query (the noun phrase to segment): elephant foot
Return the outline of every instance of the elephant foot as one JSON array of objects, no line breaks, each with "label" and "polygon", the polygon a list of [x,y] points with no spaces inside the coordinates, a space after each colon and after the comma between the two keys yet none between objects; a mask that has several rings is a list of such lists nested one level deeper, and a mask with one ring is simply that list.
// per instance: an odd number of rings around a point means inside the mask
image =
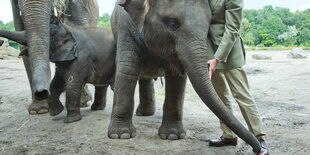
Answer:
[{"label": "elephant foot", "polygon": [[94,102],[91,107],[91,109],[92,111],[103,110],[105,109],[106,105],[105,103]]},{"label": "elephant foot", "polygon": [[37,100],[33,100],[30,106],[28,107],[28,111],[30,115],[35,115],[48,113],[49,112],[49,108],[47,103],[47,99],[39,101]]},{"label": "elephant foot", "polygon": [[49,99],[48,103],[49,107],[50,108],[49,113],[51,116],[55,116],[59,114],[64,110],[64,106],[62,105],[60,101],[50,101]]},{"label": "elephant foot", "polygon": [[92,99],[90,96],[90,98],[86,97],[83,97],[81,100],[80,104],[80,108],[85,108],[89,106],[88,102],[93,100]]},{"label": "elephant foot", "polygon": [[166,123],[162,123],[162,124],[158,130],[158,135],[159,133],[160,138],[166,140],[166,139],[171,140],[185,139],[186,133],[183,127],[183,123],[181,122],[168,122]]},{"label": "elephant foot", "polygon": [[136,130],[134,126],[131,121],[125,121],[121,122],[119,121],[115,121],[112,119],[109,126],[108,133],[109,138],[114,139],[127,139],[134,138],[136,135]]},{"label": "elephant foot", "polygon": [[155,111],[155,103],[153,102],[151,102],[147,104],[140,103],[140,104],[136,110],[136,115],[139,116],[150,116],[154,115]]},{"label": "elephant foot", "polygon": [[72,123],[78,121],[82,119],[82,116],[79,114],[70,114],[69,116],[68,114],[64,121],[64,123]]}]

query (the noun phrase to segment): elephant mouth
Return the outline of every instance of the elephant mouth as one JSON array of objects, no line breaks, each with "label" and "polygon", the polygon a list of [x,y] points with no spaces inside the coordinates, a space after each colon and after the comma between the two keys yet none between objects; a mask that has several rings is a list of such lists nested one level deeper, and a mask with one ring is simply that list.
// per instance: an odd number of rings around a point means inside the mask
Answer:
[{"label": "elephant mouth", "polygon": [[35,95],[36,100],[43,100],[48,98],[49,97],[49,93],[48,90],[44,89],[46,90],[38,91],[37,92],[36,90]]}]

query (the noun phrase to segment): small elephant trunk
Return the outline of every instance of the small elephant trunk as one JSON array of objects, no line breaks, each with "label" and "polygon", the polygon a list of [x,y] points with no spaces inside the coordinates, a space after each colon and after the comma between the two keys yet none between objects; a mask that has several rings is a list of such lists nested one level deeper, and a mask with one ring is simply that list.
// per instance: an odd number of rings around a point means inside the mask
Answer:
[{"label": "small elephant trunk", "polygon": [[214,89],[211,81],[208,76],[209,72],[208,73],[207,52],[206,46],[202,47],[202,45],[205,45],[206,41],[200,41],[202,42],[197,42],[193,45],[184,47],[180,47],[178,54],[183,64],[194,89],[203,101],[216,116],[221,120],[234,132],[242,139],[246,142],[252,146],[254,152],[260,151],[261,147],[256,137],[247,130],[233,115],[227,108],[220,99]]},{"label": "small elephant trunk", "polygon": [[0,37],[3,37],[16,42],[23,45],[27,45],[27,36],[25,31],[12,31],[0,30]]}]

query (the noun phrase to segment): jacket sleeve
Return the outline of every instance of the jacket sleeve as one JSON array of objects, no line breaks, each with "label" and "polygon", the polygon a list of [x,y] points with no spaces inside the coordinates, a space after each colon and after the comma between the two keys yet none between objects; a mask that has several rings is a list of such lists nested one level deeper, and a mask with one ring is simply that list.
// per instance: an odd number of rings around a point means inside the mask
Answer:
[{"label": "jacket sleeve", "polygon": [[225,31],[221,41],[217,50],[214,56],[216,58],[226,63],[228,57],[234,45],[236,40],[240,37],[240,33],[239,33],[241,25],[242,18],[243,4],[244,0],[225,0],[225,8],[226,6],[225,15]]}]

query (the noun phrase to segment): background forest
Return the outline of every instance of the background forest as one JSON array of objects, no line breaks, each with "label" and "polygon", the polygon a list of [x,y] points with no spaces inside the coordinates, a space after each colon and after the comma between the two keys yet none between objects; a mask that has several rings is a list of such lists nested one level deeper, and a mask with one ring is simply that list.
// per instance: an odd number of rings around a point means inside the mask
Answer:
[{"label": "background forest", "polygon": [[[310,47],[310,8],[304,11],[300,11],[292,12],[287,8],[274,7],[270,6],[265,6],[264,8],[257,10],[252,9],[250,10],[244,10],[243,17],[241,34],[244,41],[244,44],[248,46],[253,49],[263,49],[267,47],[274,48],[281,48],[301,46],[302,47]],[[100,27],[110,28],[110,15],[106,13],[100,17],[98,25]],[[0,20],[0,29],[9,30],[14,30],[14,26],[13,22],[4,23]],[[10,45],[17,49],[17,44],[13,42],[10,42]]]}]

